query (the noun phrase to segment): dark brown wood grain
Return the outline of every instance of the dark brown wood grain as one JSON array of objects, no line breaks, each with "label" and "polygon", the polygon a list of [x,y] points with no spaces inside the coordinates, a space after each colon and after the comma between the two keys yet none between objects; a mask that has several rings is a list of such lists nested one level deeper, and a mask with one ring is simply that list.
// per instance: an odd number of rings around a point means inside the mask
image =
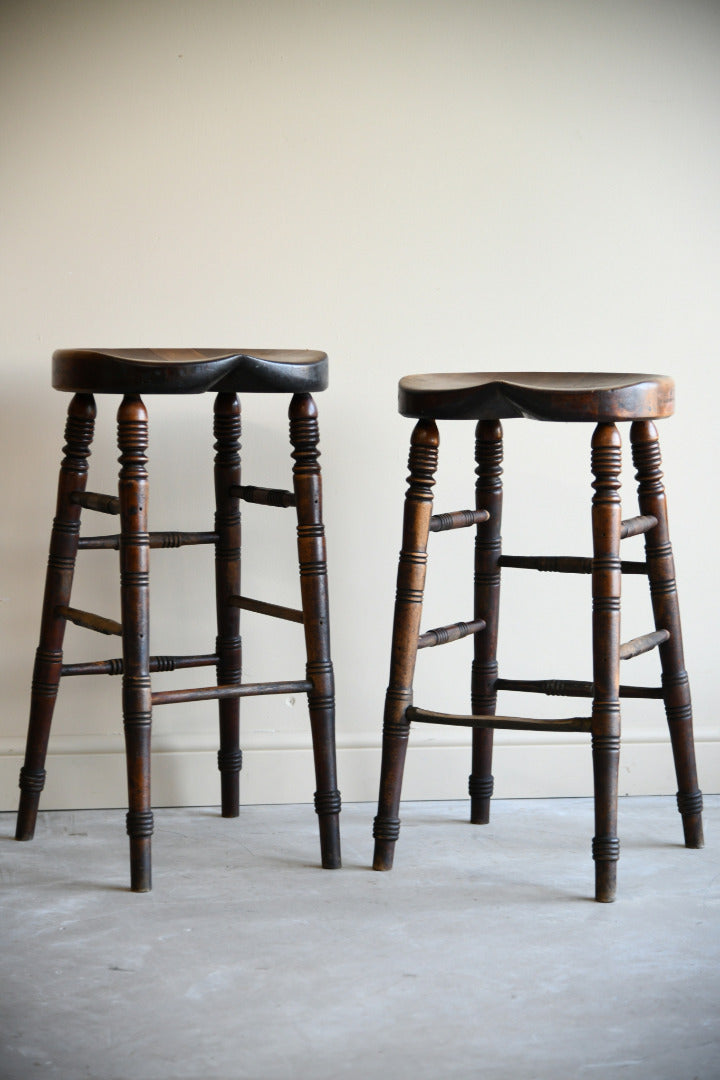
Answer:
[{"label": "dark brown wood grain", "polygon": [[[391,868],[398,834],[402,777],[410,727],[413,722],[468,727],[473,731],[473,762],[469,785],[472,822],[487,823],[492,786],[492,730],[587,732],[591,736],[595,797],[595,835],[592,842],[596,899],[607,903],[615,898],[619,843],[617,829],[621,698],[664,699],[678,780],[678,804],[688,847],[702,846],[702,798],[697,782],[688,677],[684,665],[680,620],[657,434],[652,418],[668,416],[673,412],[673,381],[664,376],[517,372],[413,375],[400,381],[400,412],[419,418],[413,435],[393,631],[390,684],[386,696],[379,804],[374,826],[376,870]],[[499,418],[522,416],[548,421],[596,421],[591,454],[594,494],[591,513],[593,556],[509,556],[501,553],[502,473],[502,431]],[[593,680],[499,678],[497,665],[500,568],[592,575]],[[456,624],[417,636],[426,572],[428,531],[440,532],[469,525],[476,521],[474,623]],[[417,649],[453,640],[473,632],[472,714],[464,716],[414,706],[412,698]],[[476,419],[476,511],[431,516],[438,439],[436,419]],[[592,716],[553,720],[497,715],[498,690],[593,699]],[[621,575],[646,575],[650,582],[655,630],[622,643],[620,637]],[[631,438],[638,482],[639,515],[622,520],[620,499],[621,441],[615,421],[632,420]],[[619,685],[619,662],[658,648],[662,667],[662,686]],[[644,535],[647,561],[620,560],[621,540]]]},{"label": "dark brown wood grain", "polygon": [[460,640],[468,636],[476,634],[485,629],[486,624],[484,620],[470,620],[466,622],[459,622],[432,629],[421,634],[418,641],[418,649],[435,647]]},{"label": "dark brown wood grain", "polygon": [[63,605],[58,605],[56,611],[57,615],[76,625],[105,635],[118,636],[122,635],[122,625],[117,621],[99,615]]},{"label": "dark brown wood grain", "polygon": [[[593,559],[588,557],[564,556],[522,556],[502,555],[500,559],[501,567],[521,569],[531,569],[541,572],[572,574],[593,574]],[[621,562],[621,569],[623,574],[647,574],[647,566],[645,562],[627,560]]]},{"label": "dark brown wood grain", "polygon": [[619,671],[621,572],[619,552],[620,546],[621,506],[620,502],[621,440],[615,424],[601,423],[596,427],[592,440],[591,466],[595,491],[592,502],[593,566],[592,585],[593,670],[592,747],[595,803],[595,835],[592,842],[592,851],[595,862],[596,901],[610,902],[615,898],[619,842],[617,834],[617,808],[620,735]]},{"label": "dark brown wood grain", "polygon": [[119,515],[120,511],[119,500],[117,496],[113,496],[92,492],[81,492],[77,491],[72,493],[71,500],[74,504],[83,508],[110,515]]},{"label": "dark brown wood grain", "polygon": [[639,636],[621,644],[619,651],[619,656],[621,661],[631,659],[650,651],[669,639],[670,634],[667,630],[660,630]]},{"label": "dark brown wood grain", "polygon": [[[471,677],[471,708],[473,714],[494,715],[497,701],[496,683],[498,674],[497,651],[501,573],[501,556],[503,431],[499,420],[482,420],[477,423],[475,434],[476,508],[488,511],[487,521],[478,523],[475,540],[474,571],[474,617],[485,620],[485,631],[475,638]],[[473,824],[488,824],[494,781],[492,773],[493,730],[473,730],[472,763],[468,784],[470,800],[470,819]]]},{"label": "dark brown wood grain", "polygon": [[454,512],[432,515],[430,522],[430,533],[442,532],[471,527],[487,520],[489,515],[486,510],[463,510]]},{"label": "dark brown wood grain", "polygon": [[149,605],[148,474],[147,470],[148,418],[144,403],[138,395],[125,395],[118,411],[118,443],[121,467],[119,477],[120,520],[123,540],[120,550],[121,610],[123,653],[122,700],[128,782],[128,810],[126,822],[130,845],[131,889],[137,893],[151,890],[151,838],[153,831],[153,815],[151,807],[150,762],[152,708],[149,654],[150,613]]},{"label": "dark brown wood grain", "polygon": [[[214,414],[215,458],[214,469],[215,509],[215,569],[217,634],[216,643],[218,685],[240,686],[242,671],[242,644],[240,634],[240,610],[229,601],[240,592],[241,526],[239,499],[234,489],[240,485],[241,471],[240,451],[241,417],[240,401],[234,393],[220,393],[215,397]],[[221,811],[223,817],[237,817],[239,813],[239,778],[242,765],[242,753],[240,749],[240,706],[238,698],[219,699],[219,728],[220,742],[217,761],[221,777]]]},{"label": "dark brown wood grain", "polygon": [[592,719],[588,717],[573,717],[557,719],[539,719],[492,715],[463,715],[443,713],[438,711],[418,708],[410,706],[407,711],[407,718],[410,723],[428,723],[471,728],[475,730],[484,729],[492,729],[549,732],[553,731],[564,732],[591,732]]},{"label": "dark brown wood grain", "polygon": [[293,609],[283,606],[242,596],[231,596],[228,602],[239,609],[265,615],[283,620],[302,624],[304,620],[304,612],[299,609]]},{"label": "dark brown wood grain", "polygon": [[[164,549],[213,544],[217,543],[217,534],[213,532],[166,532],[149,532],[149,549]],[[116,534],[80,538],[78,548],[80,550],[119,550],[121,543],[121,534]]]},{"label": "dark brown wood grain", "polygon": [[[69,408],[56,514],[51,540],[39,647],[36,659],[25,762],[20,779],[21,794],[17,825],[17,839],[31,839],[35,827],[51,722],[60,678],[103,674],[121,677],[128,783],[127,830],[130,838],[131,888],[138,892],[151,889],[151,837],[153,830],[150,779],[151,718],[153,705],[217,699],[219,704],[221,795],[223,816],[236,816],[239,808],[239,698],[249,696],[308,693],[317,783],[315,806],[319,819],[322,866],[330,868],[341,866],[339,816],[341,805],[336,769],[334,679],[330,648],[327,573],[317,412],[310,390],[323,390],[327,383],[327,356],[320,352],[277,350],[141,349],[101,350],[60,350],[53,357],[53,384],[63,390],[87,388],[124,395],[117,415],[121,470],[117,495],[85,491],[88,459],[96,408],[90,390],[75,393]],[[216,511],[214,531],[148,532],[148,415],[140,393],[196,393],[217,390],[214,412],[215,455],[214,478]],[[149,550],[215,544],[216,651],[178,656],[149,656]],[[240,593],[240,499],[272,507],[296,507],[302,610],[243,597]],[[292,491],[240,485],[240,392],[291,392],[290,431],[294,462]],[[241,684],[240,612],[242,608],[304,625],[307,657],[306,678]],[[69,606],[73,573],[78,550],[120,550],[121,622]],[[122,635],[122,657],[63,664],[63,636],[68,621],[91,631]],[[152,693],[150,673],[216,665],[218,685]],[[111,535],[79,537],[81,511],[120,515],[120,532]]]},{"label": "dark brown wood grain", "polygon": [[643,535],[658,525],[657,519],[651,515],[639,515],[623,521],[621,527],[621,539],[625,539],[637,535]]},{"label": "dark brown wood grain", "polygon": [[250,485],[242,485],[234,493],[244,501],[260,505],[286,508],[296,506],[296,499],[292,492],[280,489],[272,489]]},{"label": "dark brown wood grain", "polygon": [[339,868],[341,864],[339,821],[342,800],[338,789],[335,744],[335,695],[333,666],[331,661],[328,587],[319,444],[318,410],[311,394],[299,393],[293,396],[289,407],[290,439],[293,449],[293,482],[297,519],[297,538],[308,678],[312,685],[308,698],[317,788],[313,799],[319,823],[322,866],[327,869]]},{"label": "dark brown wood grain", "polygon": [[434,422],[425,420],[416,425],[411,438],[408,485],[405,499],[402,542],[398,568],[389,683],[385,703],[381,771],[378,811],[373,828],[375,843],[373,866],[378,871],[392,868],[395,846],[400,830],[399,809],[403,774],[410,726],[406,716],[407,707],[412,704],[412,688],[418,646],[427,561],[427,547],[433,503],[433,489],[438,460],[439,433]]},{"label": "dark brown wood grain", "polygon": [[671,378],[662,375],[568,372],[475,372],[471,373],[437,373],[406,376],[399,383],[399,410],[402,415],[417,418],[491,420],[518,417],[557,422],[594,422],[660,418],[672,415],[674,408],[674,384]]},{"label": "dark brown wood grain", "polygon": [[[594,685],[591,681],[556,679],[525,680],[505,678],[498,678],[496,685],[498,691],[507,690],[516,692],[539,693],[551,696],[580,697],[593,697],[595,692]],[[621,684],[619,688],[619,696],[633,698],[648,698],[659,699],[663,697],[663,691],[661,687],[647,687]]]},{"label": "dark brown wood grain", "polygon": [[301,680],[244,684],[221,685],[187,689],[153,692],[152,699],[153,706],[209,700],[217,700],[221,703],[232,702],[244,697],[309,693],[313,690],[313,683],[307,679]]},{"label": "dark brown wood grain", "polygon": [[653,422],[639,421],[632,425],[630,434],[637,481],[640,512],[657,518],[657,526],[645,534],[645,545],[652,606],[656,629],[669,631],[669,639],[659,647],[665,708],[672,746],[678,786],[677,802],[682,818],[686,846],[692,848],[703,847],[702,796],[698,784],[693,733],[693,717],[689,680],[685,665],[681,624],[674,561],[669,532],[666,494],[662,480],[662,464],[657,430]]},{"label": "dark brown wood grain", "polygon": [[16,831],[17,840],[30,840],[34,834],[40,797],[45,781],[45,762],[52,720],[62,668],[64,635],[67,621],[61,610],[69,605],[79,538],[81,508],[72,497],[85,490],[96,410],[92,395],[75,395],[70,403],[66,421],[64,454],[59,475],[56,512],[51,535],[39,640],[33,674],[30,713],[25,758],[19,781],[21,792]]},{"label": "dark brown wood grain", "polygon": [[146,349],[126,348],[122,349],[68,349],[56,351],[53,357],[53,386],[59,390],[84,393],[153,394],[200,393],[210,391],[236,393],[279,393],[316,392],[326,389],[328,380],[328,362],[325,353],[308,350],[277,350],[168,348]]},{"label": "dark brown wood grain", "polygon": [[[192,655],[158,656],[150,657],[149,667],[151,673],[173,671],[199,667],[216,666],[218,657],[214,654]],[[123,674],[123,663],[122,658],[111,658],[113,659],[67,664],[63,665],[61,670],[62,678],[89,675],[102,675],[117,676]]]}]

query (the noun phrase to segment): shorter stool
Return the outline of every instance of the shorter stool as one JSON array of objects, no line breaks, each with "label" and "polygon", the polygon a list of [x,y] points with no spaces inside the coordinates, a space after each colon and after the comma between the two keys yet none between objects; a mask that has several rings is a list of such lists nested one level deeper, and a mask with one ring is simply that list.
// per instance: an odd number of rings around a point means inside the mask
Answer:
[{"label": "shorter stool", "polygon": [[[621,697],[663,698],[670,733],[686,847],[702,847],[702,797],[697,784],[689,684],[684,665],[680,619],[657,432],[653,420],[672,416],[674,406],[673,380],[652,374],[510,373],[417,374],[400,380],[399,413],[419,420],[412,435],[393,631],[390,677],[385,706],[379,806],[374,825],[374,869],[390,870],[400,826],[398,815],[405,758],[411,722],[459,725],[473,728],[472,770],[469,782],[472,823],[487,823],[494,779],[491,774],[493,729],[585,732],[591,736],[595,795],[595,836],[591,847],[596,869],[596,900],[614,900],[618,857],[617,808]],[[506,556],[501,552],[502,468],[502,418],[522,417],[549,422],[592,422],[596,425],[591,442],[593,558]],[[592,575],[593,678],[591,682],[498,678],[497,652],[500,576],[502,566]],[[420,633],[429,533],[465,527],[476,527],[473,619]],[[415,707],[412,699],[417,650],[442,644],[474,635],[470,716],[456,716]],[[476,509],[433,515],[433,489],[438,456],[439,437],[436,420],[476,420]],[[556,720],[539,720],[496,715],[496,697],[499,689],[593,699],[591,716]],[[621,644],[620,601],[622,573],[648,575],[656,631]],[[639,515],[622,521],[620,501],[621,442],[616,422],[631,421],[630,437],[638,485]],[[620,686],[619,662],[658,647],[662,672],[662,687]],[[646,562],[620,561],[620,544],[624,538],[644,533]]]},{"label": "shorter stool", "polygon": [[[221,797],[223,817],[239,814],[239,775],[243,758],[239,745],[239,698],[257,695],[307,693],[317,782],[315,808],[319,818],[322,865],[327,869],[340,867],[339,811],[335,756],[333,672],[330,653],[326,559],[318,443],[317,410],[311,394],[327,388],[328,358],[319,352],[171,349],[89,350],[56,351],[53,358],[53,387],[74,394],[69,406],[48,565],[39,644],[35,662],[25,762],[20,775],[21,792],[16,839],[31,840],[35,828],[53,712],[61,677],[101,674],[121,675],[129,796],[127,831],[130,839],[131,889],[139,892],[151,889],[151,841],[150,752],[152,708],[161,704],[214,699],[219,700]],[[148,533],[148,416],[141,394],[198,394],[214,390],[215,484],[216,518],[211,532]],[[151,549],[203,544],[215,545],[215,594],[218,636],[212,653],[186,656],[149,656],[149,553]],[[302,608],[296,610],[244,597],[240,592],[241,500],[268,506],[296,508]],[[293,492],[240,485],[240,406],[237,393],[291,393],[289,413],[293,463]],[[305,678],[268,683],[242,684],[239,621],[241,608],[304,625],[307,663]],[[76,552],[88,549],[114,549],[120,552],[121,622],[70,607]],[[118,496],[85,491],[96,410],[93,394],[122,394],[118,413],[119,483]],[[63,641],[67,621],[90,630],[122,637],[122,657],[105,661],[63,664]],[[187,690],[152,692],[151,672],[207,666],[216,667],[217,685]],[[82,509],[120,516],[120,532],[109,536],[79,536]]]}]

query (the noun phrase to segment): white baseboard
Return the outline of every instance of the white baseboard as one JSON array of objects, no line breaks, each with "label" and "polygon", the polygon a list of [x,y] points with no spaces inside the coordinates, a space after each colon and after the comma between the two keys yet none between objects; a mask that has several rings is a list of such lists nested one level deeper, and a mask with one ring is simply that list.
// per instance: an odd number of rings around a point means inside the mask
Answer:
[{"label": "white baseboard", "polygon": [[[580,735],[530,737],[527,733],[497,732],[494,766],[495,793],[498,798],[573,797],[592,795],[592,771],[588,737]],[[54,736],[47,762],[47,781],[41,803],[42,809],[119,808],[126,806],[126,784],[122,737],[113,736]],[[152,796],[153,806],[216,805],[220,801],[215,745],[205,736],[186,735],[154,740],[152,770]],[[310,738],[283,739],[280,746],[246,748],[241,779],[241,801],[245,804],[311,802],[315,786]],[[470,747],[457,737],[413,732],[408,753],[402,799],[410,800],[466,798]],[[676,787],[667,730],[660,727],[635,738],[630,732],[623,737],[620,768],[620,793],[624,795],[674,794]],[[376,733],[337,741],[339,784],[345,802],[376,801],[380,766],[380,750]],[[710,728],[695,732],[700,785],[706,793],[720,792],[720,734]],[[12,811],[17,806],[17,783],[23,748],[14,739],[0,739],[0,810]]]}]

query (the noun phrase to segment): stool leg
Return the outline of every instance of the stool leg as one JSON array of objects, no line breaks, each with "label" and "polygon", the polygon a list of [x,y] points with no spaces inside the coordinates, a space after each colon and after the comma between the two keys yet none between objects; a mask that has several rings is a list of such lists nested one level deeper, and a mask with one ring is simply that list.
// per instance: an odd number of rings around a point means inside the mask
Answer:
[{"label": "stool leg", "polygon": [[40,796],[45,780],[45,762],[52,719],[62,667],[62,653],[66,619],[56,613],[58,607],[69,605],[79,538],[81,507],[72,502],[72,495],[85,490],[96,409],[92,395],[78,394],[73,397],[69,405],[66,424],[64,454],[59,476],[56,515],[53,523],[42,613],[39,643],[35,658],[32,686],[29,724],[24,765],[20,774],[20,798],[16,829],[16,840],[31,840],[34,834]]},{"label": "stool leg", "polygon": [[333,668],[331,660],[325,535],[322,514],[322,488],[318,446],[319,436],[316,404],[310,394],[297,394],[292,398],[289,410],[290,440],[293,447],[293,482],[296,501],[300,580],[307,658],[307,678],[313,685],[308,698],[317,788],[314,799],[319,825],[322,866],[327,869],[339,868],[341,864],[339,821],[341,798],[337,785],[335,742],[335,713]]},{"label": "stool leg", "polygon": [[620,554],[621,505],[619,496],[621,461],[621,442],[619,432],[613,423],[601,423],[596,426],[592,441],[592,468],[595,492],[592,503],[593,560],[592,577],[593,670],[594,692],[592,712],[592,748],[595,796],[595,835],[591,844],[595,862],[596,900],[609,903],[615,899],[617,861],[619,857],[619,841],[617,837],[617,809],[620,733],[619,673],[621,573]]},{"label": "stool leg", "polygon": [[[215,554],[217,630],[217,680],[219,685],[239,685],[241,681],[242,658],[240,630],[240,609],[228,604],[229,597],[240,595],[241,521],[238,498],[230,493],[233,486],[239,486],[241,478],[240,453],[241,413],[239,400],[234,393],[218,393],[214,408],[215,461],[214,470],[216,508],[215,529],[218,537]],[[218,754],[218,765],[221,775],[221,811],[223,817],[237,817],[239,813],[239,781],[243,757],[239,745],[239,727],[240,699],[219,700],[220,748]]]},{"label": "stool leg", "polygon": [[[474,715],[495,715],[497,697],[496,682],[498,674],[497,647],[500,589],[500,571],[501,539],[503,435],[500,421],[480,421],[476,428],[476,509],[486,509],[490,515],[489,520],[478,525],[475,544],[474,619],[485,619],[485,629],[474,637],[474,655],[471,686],[471,710]],[[469,793],[471,800],[471,823],[488,824],[494,782],[492,774],[493,729],[474,729],[472,744],[472,771],[469,778]]]},{"label": "stool leg", "polygon": [[438,458],[439,434],[434,420],[420,420],[413,431],[409,459],[408,487],[405,499],[402,547],[399,560],[392,640],[390,674],[385,704],[381,771],[378,810],[373,829],[375,844],[373,866],[374,870],[388,870],[392,868],[395,846],[400,830],[399,810],[402,782],[410,725],[406,718],[406,712],[411,703],[427,564],[427,545],[433,502],[432,490]]},{"label": "stool leg", "polygon": [[659,524],[644,536],[652,605],[656,629],[667,629],[671,638],[659,647],[666,714],[671,738],[678,785],[677,804],[682,817],[686,847],[698,848],[703,846],[702,795],[698,787],[693,736],[692,708],[688,676],[684,664],[682,635],[673,556],[669,535],[665,490],[662,482],[661,459],[657,430],[651,421],[635,421],[631,427],[631,438],[641,514],[655,516]]},{"label": "stool leg", "polygon": [[146,469],[148,437],[147,411],[139,396],[129,395],[123,399],[118,412],[118,444],[120,451],[119,493],[121,534],[120,559],[122,639],[123,662],[122,697],[129,796],[129,808],[126,821],[130,843],[131,889],[137,893],[151,890],[151,838],[153,827],[150,793],[151,688],[149,661],[149,539],[147,526],[148,475]]}]

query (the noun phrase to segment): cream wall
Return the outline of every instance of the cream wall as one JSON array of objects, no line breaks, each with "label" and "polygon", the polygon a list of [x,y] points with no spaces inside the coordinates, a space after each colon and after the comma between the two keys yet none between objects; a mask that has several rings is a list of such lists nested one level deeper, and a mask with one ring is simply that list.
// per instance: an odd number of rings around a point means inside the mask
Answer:
[{"label": "cream wall", "polygon": [[[228,0],[6,0],[0,7],[2,147],[2,426],[0,791],[4,808],[14,807],[66,398],[49,389],[49,355],[58,345],[147,344],[322,347],[331,356],[331,389],[319,399],[326,492],[341,788],[346,799],[375,798],[409,423],[395,413],[396,382],[404,372],[462,368],[641,370],[673,373],[678,383],[678,416],[662,426],[703,788],[720,791],[720,752],[715,695],[718,574],[714,548],[720,219],[720,7],[717,3],[571,0],[232,2]],[[521,553],[589,553],[588,427],[548,428],[519,421],[507,423],[506,550]],[[64,683],[53,732],[45,807],[125,803],[118,683],[100,678]],[[506,675],[589,677],[589,582],[507,573],[500,659]],[[211,519],[211,398],[151,402],[151,528],[209,528]],[[314,790],[305,702],[267,699],[243,703],[244,801],[306,800]],[[207,651],[214,639],[210,551],[153,553],[153,652]],[[155,803],[216,803],[215,708],[195,703],[155,711]],[[499,734],[495,786],[500,796],[590,792],[590,762],[584,738],[545,739]],[[292,605],[298,596],[291,518],[279,511],[245,508],[245,592]],[[412,737],[405,794],[416,797],[464,796],[468,767],[466,734],[426,728]],[[663,722],[651,703],[627,703],[622,791],[675,791]],[[249,398],[243,402],[245,482],[287,486],[286,400]],[[434,540],[424,626],[469,616],[472,538],[464,533]],[[246,679],[298,678],[304,665],[298,628],[248,615],[244,619]],[[470,645],[464,642],[421,657],[415,700],[451,711],[467,710]],[[472,425],[444,425],[437,509],[463,508],[473,499]],[[88,552],[81,560],[73,603],[112,616],[118,613],[113,553]],[[115,471],[114,400],[102,399],[90,488],[110,491]],[[624,638],[650,629],[646,589],[633,578],[626,586]],[[76,659],[116,655],[117,644],[72,629],[65,656]],[[507,710],[557,709],[559,703],[507,698]],[[653,679],[653,659],[642,658],[629,678]]]}]

